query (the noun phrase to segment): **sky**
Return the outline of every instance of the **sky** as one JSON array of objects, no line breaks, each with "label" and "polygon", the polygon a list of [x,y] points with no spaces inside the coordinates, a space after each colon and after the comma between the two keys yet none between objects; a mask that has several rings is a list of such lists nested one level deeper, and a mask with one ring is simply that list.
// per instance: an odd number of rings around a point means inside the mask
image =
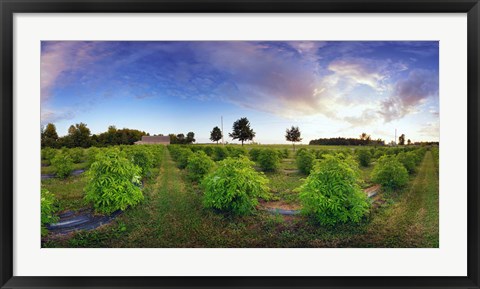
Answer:
[{"label": "sky", "polygon": [[402,134],[413,141],[439,141],[439,43],[435,41],[422,42],[380,41],[153,41],[144,42],[134,41],[43,41],[41,48],[41,124],[54,123],[59,135],[66,135],[69,125],[85,122],[93,134],[104,132],[110,126],[143,130],[151,134],[161,134],[194,132],[198,143],[209,143],[210,131],[216,126],[221,127],[222,115],[225,141],[237,143],[228,137],[234,121],[246,116],[256,134],[254,141],[262,144],[285,143],[285,130],[293,125],[299,127],[305,145],[312,139],[335,137],[358,137],[363,131],[375,139],[380,138],[388,142]]}]

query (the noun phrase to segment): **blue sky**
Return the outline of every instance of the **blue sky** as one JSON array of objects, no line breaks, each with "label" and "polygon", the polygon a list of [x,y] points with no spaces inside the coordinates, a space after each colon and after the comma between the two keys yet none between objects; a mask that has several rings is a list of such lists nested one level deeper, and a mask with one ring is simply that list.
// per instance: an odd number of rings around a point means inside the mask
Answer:
[{"label": "blue sky", "polygon": [[186,133],[193,130],[198,142],[209,142],[209,134],[214,126],[220,126],[221,115],[224,120],[225,140],[231,142],[228,136],[234,121],[241,117],[248,117],[256,134],[255,142],[263,143],[285,143],[285,129],[293,125],[300,127],[304,143],[320,137],[357,137],[364,131],[375,139],[382,138],[388,142],[394,139],[395,129],[413,141],[439,140],[439,90],[438,86],[439,42],[319,41],[180,41],[119,42],[109,41],[43,41],[41,54],[41,124],[55,123],[59,135],[65,135],[71,124],[85,122],[94,134],[105,131],[109,125],[143,130],[152,134]]}]

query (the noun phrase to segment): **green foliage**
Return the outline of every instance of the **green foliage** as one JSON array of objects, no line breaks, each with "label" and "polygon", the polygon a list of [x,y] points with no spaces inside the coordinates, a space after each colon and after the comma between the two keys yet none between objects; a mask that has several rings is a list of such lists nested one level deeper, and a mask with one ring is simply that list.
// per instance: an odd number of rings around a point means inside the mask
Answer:
[{"label": "green foliage", "polygon": [[218,163],[218,168],[204,178],[202,184],[205,190],[204,193],[203,203],[205,207],[212,208],[237,214],[247,214],[253,211],[258,203],[258,197],[263,197],[268,195],[268,179],[261,173],[256,172],[253,168],[254,163],[244,156],[237,158],[228,158]]},{"label": "green foliage", "polygon": [[231,157],[238,157],[242,155],[244,156],[248,154],[247,150],[246,149],[242,147],[238,147],[231,145],[227,146],[226,147],[226,148],[228,152],[228,156]]},{"label": "green foliage", "polygon": [[62,153],[57,153],[55,157],[51,160],[51,164],[54,169],[56,176],[60,178],[64,178],[68,177],[71,173],[73,169],[73,163],[72,159],[68,153],[60,152]]},{"label": "green foliage", "polygon": [[399,162],[395,156],[385,155],[378,160],[372,172],[372,180],[376,183],[381,184],[383,188],[389,190],[393,190],[405,186],[408,182],[408,172],[406,168]]},{"label": "green foliage", "polygon": [[257,161],[260,154],[262,150],[263,149],[257,148],[252,148],[251,150],[250,148],[249,155],[251,160],[253,161]]},{"label": "green foliage", "polygon": [[301,148],[297,153],[296,161],[298,169],[303,173],[308,175],[312,169],[315,161],[315,156],[312,152],[305,149]]},{"label": "green foliage", "polygon": [[229,156],[228,153],[227,149],[223,146],[215,146],[214,149],[213,159],[216,161],[220,161],[223,160]]},{"label": "green foliage", "polygon": [[359,222],[364,215],[368,212],[369,204],[367,197],[360,188],[359,183],[360,177],[358,167],[354,161],[350,158],[343,159],[338,155],[326,155],[324,160],[317,162],[310,174],[306,179],[304,184],[300,188],[299,197],[303,205],[302,212],[312,217],[322,225],[335,225],[336,223]]},{"label": "green foliage", "polygon": [[210,140],[217,143],[218,145],[218,141],[222,139],[222,132],[218,126],[215,126],[211,132],[210,133]]},{"label": "green foliage", "polygon": [[416,169],[416,154],[413,152],[400,152],[397,156],[398,161],[406,168],[409,174],[411,174],[415,173]]},{"label": "green foliage", "polygon": [[280,164],[280,158],[278,152],[280,151],[268,148],[267,149],[263,149],[260,153],[258,157],[258,162],[263,171],[276,171],[278,168]]},{"label": "green foliage", "polygon": [[81,148],[73,148],[69,150],[69,154],[74,164],[75,163],[79,163],[83,160],[84,154],[84,150]]},{"label": "green foliage", "polygon": [[357,153],[357,157],[359,162],[361,166],[366,167],[367,167],[370,165],[371,159],[371,154],[369,150],[365,149],[359,149]]},{"label": "green foliage", "polygon": [[282,158],[288,158],[289,156],[289,150],[286,148],[285,147],[282,151]]},{"label": "green foliage", "polygon": [[124,210],[129,206],[134,206],[143,200],[143,195],[140,189],[140,177],[141,169],[137,166],[128,161],[124,154],[114,149],[105,151],[103,154],[98,154],[96,160],[91,166],[89,171],[87,171],[88,182],[85,188],[85,200],[93,205],[96,211],[102,213],[109,214],[117,210]]},{"label": "green foliage", "polygon": [[256,133],[250,128],[250,124],[249,120],[245,117],[241,118],[234,122],[233,127],[233,131],[229,135],[233,140],[237,139],[241,142],[243,147],[244,140],[245,141],[250,141],[254,138]]},{"label": "green foliage", "polygon": [[198,182],[202,180],[205,175],[211,171],[215,164],[213,160],[203,151],[196,151],[193,155],[189,157],[187,166],[186,168],[188,172],[187,176],[190,180]]},{"label": "green foliage", "polygon": [[176,162],[177,160],[177,164],[178,168],[183,169],[185,169],[188,163],[188,159],[193,155],[193,152],[188,148],[180,148],[178,156]]},{"label": "green foliage", "polygon": [[41,158],[42,160],[46,160],[51,161],[55,156],[57,152],[55,149],[48,147],[41,149]]},{"label": "green foliage", "polygon": [[92,166],[91,165],[95,160],[96,156],[101,150],[99,148],[95,147],[91,147],[87,150],[86,154],[86,158],[88,167]]},{"label": "green foliage", "polygon": [[147,147],[141,146],[136,146],[131,150],[129,155],[132,163],[140,168],[140,172],[141,176],[147,176],[153,166],[154,158],[154,154]]},{"label": "green foliage", "polygon": [[294,151],[295,149],[294,142],[299,142],[302,140],[301,135],[301,133],[298,127],[291,126],[291,127],[289,130],[287,127],[285,137],[287,141],[291,141],[293,146]]},{"label": "green foliage", "polygon": [[57,134],[55,125],[51,123],[48,123],[44,129],[42,127],[41,138],[41,147],[43,148],[48,147],[53,148],[57,147],[58,134]]},{"label": "green foliage", "polygon": [[50,193],[47,189],[42,188],[41,191],[41,225],[42,235],[46,235],[48,233],[46,227],[45,229],[45,225],[57,222],[59,218],[54,214],[58,211],[57,200],[54,194]]}]

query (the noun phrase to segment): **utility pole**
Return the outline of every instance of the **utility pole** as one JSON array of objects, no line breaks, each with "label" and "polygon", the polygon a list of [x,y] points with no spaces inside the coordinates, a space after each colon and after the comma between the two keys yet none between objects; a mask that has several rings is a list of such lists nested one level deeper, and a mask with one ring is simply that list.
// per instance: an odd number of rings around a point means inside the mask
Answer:
[{"label": "utility pole", "polygon": [[224,139],[223,124],[223,116],[221,116],[221,124],[222,138],[222,145],[224,145]]},{"label": "utility pole", "polygon": [[397,145],[397,129],[395,129],[395,138],[394,141],[396,147]]}]

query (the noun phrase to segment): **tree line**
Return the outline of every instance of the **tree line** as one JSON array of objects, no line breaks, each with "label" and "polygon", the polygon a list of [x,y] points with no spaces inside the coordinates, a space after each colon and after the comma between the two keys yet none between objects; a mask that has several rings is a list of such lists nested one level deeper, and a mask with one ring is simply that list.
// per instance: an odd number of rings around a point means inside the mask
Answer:
[{"label": "tree line", "polygon": [[93,146],[100,147],[118,145],[129,145],[133,144],[137,141],[141,140],[141,137],[149,134],[143,131],[128,128],[118,129],[112,125],[108,127],[107,131],[97,134],[92,135],[90,130],[85,123],[78,123],[69,127],[67,135],[59,137],[54,124],[48,123],[46,126],[41,128],[41,146],[44,147],[58,148],[65,147],[71,148],[76,147],[81,147],[85,148]]}]

